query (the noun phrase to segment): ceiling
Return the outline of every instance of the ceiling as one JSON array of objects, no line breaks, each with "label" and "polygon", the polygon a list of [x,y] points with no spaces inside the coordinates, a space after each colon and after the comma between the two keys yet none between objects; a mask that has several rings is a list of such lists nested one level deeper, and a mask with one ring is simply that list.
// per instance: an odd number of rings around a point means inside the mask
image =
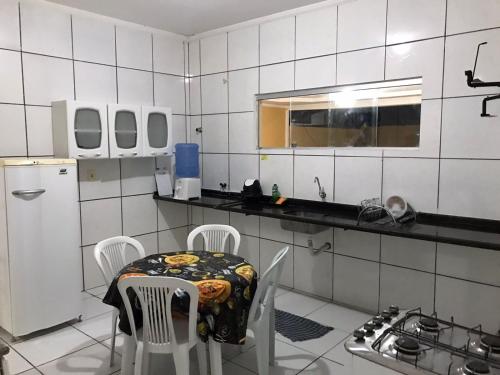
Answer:
[{"label": "ceiling", "polygon": [[164,30],[185,35],[192,35],[275,13],[323,1],[324,0],[50,0],[50,1],[72,7]]}]

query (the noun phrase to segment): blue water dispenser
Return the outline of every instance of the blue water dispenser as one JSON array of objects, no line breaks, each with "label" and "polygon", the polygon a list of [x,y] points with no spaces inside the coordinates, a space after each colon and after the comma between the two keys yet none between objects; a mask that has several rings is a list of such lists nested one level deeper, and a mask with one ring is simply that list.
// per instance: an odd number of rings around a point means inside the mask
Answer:
[{"label": "blue water dispenser", "polygon": [[190,143],[179,143],[175,145],[176,175],[174,198],[184,200],[195,199],[201,197],[201,187],[199,165],[199,148],[198,144]]}]

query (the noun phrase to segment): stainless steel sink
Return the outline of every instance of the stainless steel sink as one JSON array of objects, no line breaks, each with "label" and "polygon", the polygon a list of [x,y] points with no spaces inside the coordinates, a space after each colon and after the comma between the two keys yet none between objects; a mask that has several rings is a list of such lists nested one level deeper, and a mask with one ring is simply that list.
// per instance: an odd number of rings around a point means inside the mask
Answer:
[{"label": "stainless steel sink", "polygon": [[[290,219],[280,219],[280,224],[281,228],[285,230],[303,233],[310,234],[316,234],[330,229],[330,227],[322,225],[297,221]],[[329,215],[320,213],[300,210],[292,210],[283,212],[283,214],[302,218],[321,219]]]}]

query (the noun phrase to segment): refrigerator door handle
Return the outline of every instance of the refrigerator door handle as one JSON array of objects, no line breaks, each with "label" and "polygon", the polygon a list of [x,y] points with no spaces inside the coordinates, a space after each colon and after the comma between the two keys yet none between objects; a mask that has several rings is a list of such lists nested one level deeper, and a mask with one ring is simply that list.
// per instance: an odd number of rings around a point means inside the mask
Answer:
[{"label": "refrigerator door handle", "polygon": [[41,194],[45,192],[46,190],[42,188],[38,189],[34,189],[20,190],[16,190],[12,191],[12,194],[16,196],[28,195]]}]

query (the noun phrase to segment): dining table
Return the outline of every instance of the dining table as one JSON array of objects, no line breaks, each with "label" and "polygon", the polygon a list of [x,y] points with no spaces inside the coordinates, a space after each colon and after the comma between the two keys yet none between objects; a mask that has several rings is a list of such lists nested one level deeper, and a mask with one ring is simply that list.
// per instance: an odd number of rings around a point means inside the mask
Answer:
[{"label": "dining table", "polygon": [[[248,315],[257,286],[257,275],[253,266],[240,256],[222,252],[196,251],[177,251],[150,255],[131,263],[126,266],[116,275],[102,301],[119,309],[120,313],[119,328],[124,334],[124,347],[122,353],[122,375],[133,374],[133,364],[135,353],[135,341],[131,335],[131,328],[123,300],[118,288],[119,281],[127,277],[144,276],[154,277],[159,276],[175,277],[191,282],[197,286],[199,291],[198,318],[197,330],[200,337],[203,341],[208,342],[211,374],[216,375],[222,374],[221,343],[240,345],[245,343]],[[188,313],[189,297],[180,290],[172,300],[172,309],[179,313]],[[140,307],[132,303],[138,311],[134,312],[134,316],[140,315]],[[142,321],[135,324],[141,326]]]}]

